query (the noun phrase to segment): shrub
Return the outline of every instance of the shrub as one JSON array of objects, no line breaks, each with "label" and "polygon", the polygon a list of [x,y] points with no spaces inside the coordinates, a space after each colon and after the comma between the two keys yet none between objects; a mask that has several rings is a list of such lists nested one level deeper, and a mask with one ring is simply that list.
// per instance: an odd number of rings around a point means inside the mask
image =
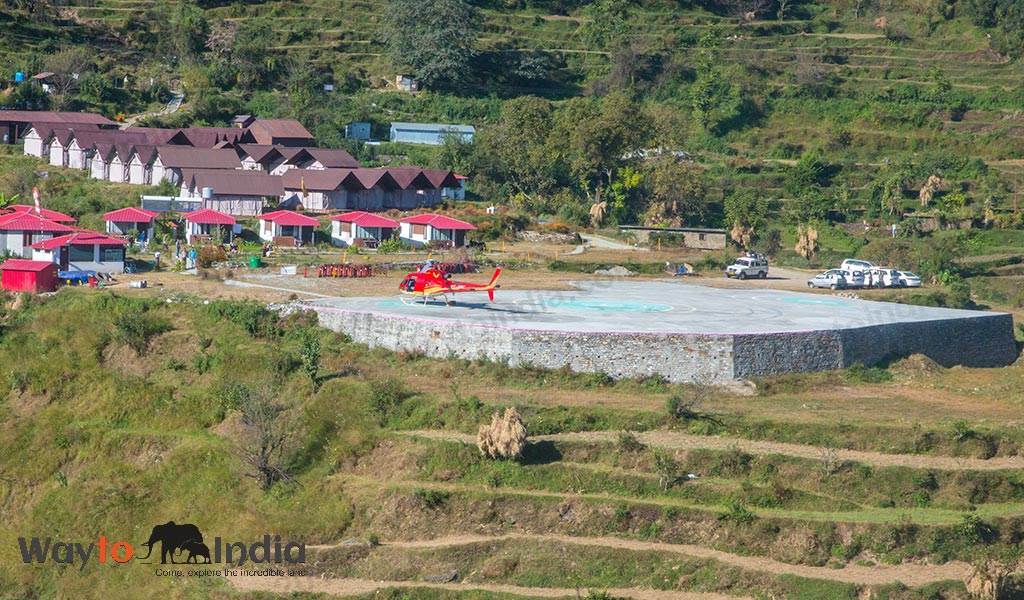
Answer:
[{"label": "shrub", "polygon": [[413,489],[412,497],[419,502],[420,506],[425,509],[435,509],[444,505],[451,496],[450,492],[439,490],[420,488]]},{"label": "shrub", "polygon": [[892,377],[891,373],[886,369],[877,367],[865,367],[864,363],[857,362],[846,369],[843,374],[843,378],[847,381],[855,383],[879,383],[891,381]]},{"label": "shrub", "polygon": [[719,514],[719,520],[731,520],[738,523],[747,524],[751,523],[757,519],[757,515],[738,502],[734,501],[728,505],[727,512]]},{"label": "shrub", "polygon": [[654,468],[659,477],[659,487],[664,493],[680,479],[681,465],[675,460],[673,456],[666,451],[656,450],[653,455]]},{"label": "shrub", "polygon": [[704,414],[703,402],[712,393],[712,388],[706,384],[697,383],[688,385],[681,390],[674,393],[666,399],[666,408],[669,416],[674,420],[681,421],[703,418]]},{"label": "shrub", "polygon": [[198,268],[209,268],[216,262],[225,262],[228,256],[222,246],[216,245],[207,245],[200,248],[197,254],[196,261]]},{"label": "shrub", "polygon": [[410,245],[402,240],[397,238],[392,238],[380,242],[377,249],[378,254],[393,254],[410,248]]},{"label": "shrub", "polygon": [[400,380],[388,378],[380,382],[371,389],[368,399],[369,410],[376,419],[379,425],[383,427],[387,424],[409,394]]},{"label": "shrub", "polygon": [[242,460],[250,467],[246,475],[256,479],[261,490],[267,491],[278,481],[295,482],[286,463],[285,459],[294,441],[300,438],[290,414],[285,412],[285,407],[275,402],[273,392],[265,387],[260,389],[243,387],[238,389],[242,421],[247,427],[242,449]]},{"label": "shrub", "polygon": [[114,318],[114,330],[113,339],[132,348],[140,357],[147,352],[149,343],[152,338],[172,328],[168,320],[152,315],[144,306],[136,304],[129,304],[116,314]]},{"label": "shrub", "polygon": [[514,407],[509,407],[501,417],[497,411],[492,416],[492,420],[489,426],[481,425],[478,435],[478,447],[483,455],[492,459],[506,459],[517,458],[521,456],[526,445],[527,435],[526,429],[518,412]]},{"label": "shrub", "polygon": [[645,445],[641,442],[639,440],[636,435],[628,431],[619,432],[618,439],[618,450],[622,453],[637,453],[642,451],[645,449]]},{"label": "shrub", "polygon": [[275,337],[281,333],[278,314],[254,302],[247,301],[243,302],[235,301],[214,301],[204,307],[207,312],[218,319],[227,320],[243,327],[250,336],[257,337]]},{"label": "shrub", "polygon": [[301,353],[303,370],[310,380],[313,386],[314,392],[318,390],[319,386],[318,374],[321,367],[321,343],[318,337],[314,334],[307,331],[302,340]]}]

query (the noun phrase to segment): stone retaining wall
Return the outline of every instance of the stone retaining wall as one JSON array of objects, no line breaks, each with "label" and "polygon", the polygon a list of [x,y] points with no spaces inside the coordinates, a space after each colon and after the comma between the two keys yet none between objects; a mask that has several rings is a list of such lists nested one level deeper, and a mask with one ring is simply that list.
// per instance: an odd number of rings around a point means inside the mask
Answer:
[{"label": "stone retaining wall", "polygon": [[885,358],[921,353],[946,366],[959,364],[977,367],[1003,366],[1016,360],[1016,346],[1012,336],[1012,317],[1007,314],[983,314],[973,318],[895,323],[847,329],[761,334],[670,334],[545,331],[446,322],[420,318],[383,315],[313,305],[323,326],[349,335],[354,341],[395,351],[418,350],[433,358],[484,359],[507,362],[512,366],[527,364],[554,369],[567,366],[578,372],[603,372],[614,378],[639,377],[658,374],[673,382],[695,381],[721,383],[744,378],[794,372],[806,372],[845,368],[858,361],[869,365]]}]

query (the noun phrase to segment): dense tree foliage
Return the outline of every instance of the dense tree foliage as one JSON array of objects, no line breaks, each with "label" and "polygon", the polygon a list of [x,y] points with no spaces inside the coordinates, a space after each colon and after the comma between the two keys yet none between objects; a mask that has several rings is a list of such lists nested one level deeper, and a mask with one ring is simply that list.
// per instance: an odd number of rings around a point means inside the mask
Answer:
[{"label": "dense tree foliage", "polygon": [[474,7],[462,0],[389,0],[381,32],[393,63],[398,68],[408,68],[419,80],[428,85],[454,85],[467,79],[471,61],[477,53],[475,46],[476,34],[479,27],[479,17]]},{"label": "dense tree foliage", "polygon": [[1024,53],[1024,8],[1018,0],[960,0],[960,11],[966,15],[976,24],[981,27],[993,29],[991,40],[993,44],[1000,52],[1017,57]]}]

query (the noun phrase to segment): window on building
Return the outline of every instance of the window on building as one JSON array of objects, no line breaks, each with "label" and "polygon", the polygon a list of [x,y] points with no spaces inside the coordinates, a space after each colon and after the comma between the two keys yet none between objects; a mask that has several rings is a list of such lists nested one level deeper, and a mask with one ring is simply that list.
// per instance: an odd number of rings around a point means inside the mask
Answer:
[{"label": "window on building", "polygon": [[69,260],[72,262],[92,262],[95,256],[94,251],[94,246],[90,245],[71,245],[69,248]]},{"label": "window on building", "polygon": [[425,225],[419,224],[413,224],[412,229],[412,234],[422,236],[425,232]]},{"label": "window on building", "polygon": [[124,249],[120,247],[113,247],[111,248],[103,248],[101,257],[102,257],[101,262],[124,262]]}]

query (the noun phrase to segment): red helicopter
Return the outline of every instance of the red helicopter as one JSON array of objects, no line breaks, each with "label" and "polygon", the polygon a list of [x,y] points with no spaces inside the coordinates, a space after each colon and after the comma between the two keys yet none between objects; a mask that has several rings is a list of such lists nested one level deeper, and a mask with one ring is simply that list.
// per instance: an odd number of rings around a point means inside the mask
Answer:
[{"label": "red helicopter", "polygon": [[452,274],[446,274],[435,268],[428,262],[420,270],[408,274],[399,285],[403,303],[412,305],[417,303],[426,304],[429,298],[439,297],[449,306],[454,305],[454,300],[447,298],[449,294],[478,291],[486,291],[490,300],[494,301],[494,290],[500,287],[496,282],[500,274],[501,268],[496,269],[488,284],[476,284],[451,280]]}]

